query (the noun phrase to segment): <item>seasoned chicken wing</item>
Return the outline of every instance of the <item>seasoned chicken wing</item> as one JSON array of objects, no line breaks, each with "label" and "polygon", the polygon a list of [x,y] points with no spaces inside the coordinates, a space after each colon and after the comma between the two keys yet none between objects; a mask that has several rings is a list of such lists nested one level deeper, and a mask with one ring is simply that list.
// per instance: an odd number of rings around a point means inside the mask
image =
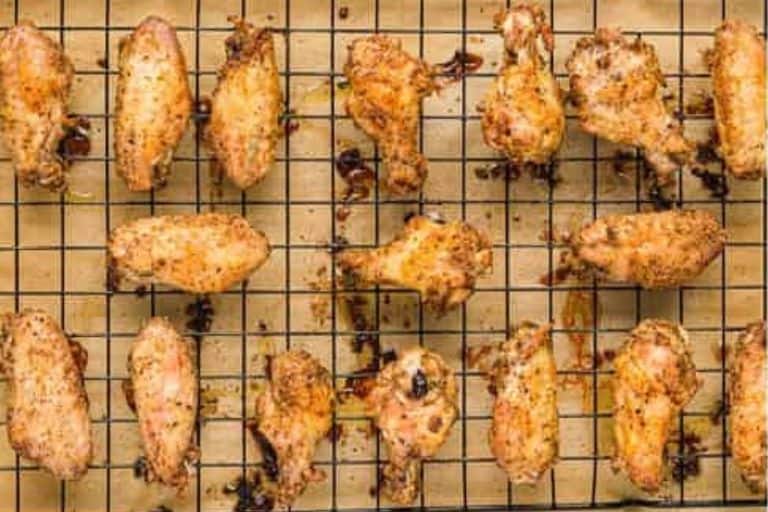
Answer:
[{"label": "seasoned chicken wing", "polygon": [[10,152],[13,164],[21,183],[27,186],[38,185],[53,191],[60,191],[66,189],[68,165],[58,152],[59,145],[66,133],[67,110],[74,71],[72,64],[59,45],[29,22],[23,22],[8,30],[0,39],[0,129],[5,144]]},{"label": "seasoned chicken wing", "polygon": [[427,161],[419,151],[417,138],[422,100],[435,90],[433,67],[403,51],[400,41],[384,35],[376,34],[354,40],[348,48],[348,59],[343,70],[352,88],[345,105],[348,112],[358,126],[380,146],[384,165],[387,170],[386,185],[393,194],[400,195],[419,190],[427,174]]},{"label": "seasoned chicken wing", "polygon": [[730,447],[733,458],[745,482],[754,492],[766,492],[766,459],[768,455],[766,436],[766,343],[765,321],[760,321],[749,325],[740,335],[731,353],[729,373],[730,435]]},{"label": "seasoned chicken wing", "polygon": [[665,457],[665,445],[680,411],[692,398],[700,386],[691,354],[687,332],[680,326],[666,321],[649,319],[642,322],[633,330],[614,360],[613,401],[615,451],[613,461],[614,469],[624,471],[635,485],[648,492],[658,491],[664,479]]},{"label": "seasoned chicken wing", "polygon": [[5,340],[0,343],[0,366],[8,380],[7,428],[10,444],[20,455],[35,462],[59,479],[73,480],[81,478],[86,472],[93,455],[93,445],[88,408],[89,404],[83,380],[83,373],[87,364],[87,352],[76,342],[68,338],[54,319],[43,311],[29,309],[17,314],[4,315],[2,328]]},{"label": "seasoned chicken wing", "polygon": [[405,505],[412,503],[420,491],[420,462],[433,456],[444,443],[458,415],[457,388],[455,378],[452,371],[438,354],[419,347],[404,350],[396,360],[389,363],[380,371],[371,390],[365,399],[368,408],[388,447],[389,460],[382,472],[384,493],[395,503]]},{"label": "seasoned chicken wing", "polygon": [[566,67],[570,75],[570,98],[576,109],[582,127],[585,131],[613,142],[637,146],[643,150],[647,161],[654,170],[657,182],[661,185],[669,183],[675,170],[682,165],[693,164],[695,146],[684,137],[681,124],[666,107],[662,99],[661,88],[665,83],[654,47],[638,37],[629,43],[618,29],[599,28],[592,37],[584,37],[577,42],[575,49],[566,62]]},{"label": "seasoned chicken wing", "polygon": [[486,144],[505,155],[512,162],[542,164],[548,162],[561,144],[565,129],[565,119],[560,88],[553,75],[546,67],[537,44],[540,39],[546,51],[553,51],[553,39],[551,28],[546,23],[544,11],[541,7],[526,3],[518,3],[508,11],[497,14],[493,21],[504,37],[505,54],[504,62],[498,76],[494,81],[483,102],[481,123]]},{"label": "seasoned chicken wing", "polygon": [[195,215],[173,215],[149,217],[129,222],[112,230],[108,245],[112,289],[118,289],[124,279],[139,285],[161,284],[198,294],[221,292],[244,280],[266,261],[270,253],[269,241],[262,232],[254,230],[242,216],[232,214],[207,213]]},{"label": "seasoned chicken wing", "polygon": [[181,337],[169,321],[156,316],[147,322],[133,342],[128,358],[128,368],[130,379],[129,403],[136,413],[149,471],[148,480],[156,479],[164,484],[182,489],[186,486],[189,477],[186,463],[194,452],[191,445],[197,412],[197,380],[189,343]]},{"label": "seasoned chicken wing", "polygon": [[210,117],[205,127],[204,138],[214,157],[230,179],[241,189],[245,189],[260,181],[265,175],[274,161],[276,144],[281,134],[279,120],[283,107],[272,33],[269,29],[258,29],[243,20],[233,20],[235,24],[234,33],[226,39],[227,61],[220,70],[218,83],[212,95]]},{"label": "seasoned chicken wing", "polygon": [[492,251],[490,242],[486,236],[471,226],[461,221],[446,223],[423,216],[414,216],[407,221],[404,229],[390,243],[372,250],[350,250],[342,252],[337,260],[343,270],[351,272],[365,283],[398,285],[417,290],[425,303],[440,313],[463,302],[472,294],[477,277],[490,271],[492,264]]},{"label": "seasoned chicken wing", "polygon": [[329,371],[307,352],[294,349],[271,358],[268,364],[268,382],[266,387],[259,395],[256,402],[256,424],[252,430],[260,446],[268,477],[278,480],[275,501],[278,506],[289,506],[303,492],[308,482],[320,481],[326,477],[324,472],[313,467],[312,461],[317,445],[328,433],[332,424],[332,408],[334,400],[334,391]]},{"label": "seasoned chicken wing", "polygon": [[635,283],[647,289],[675,287],[698,276],[723,250],[726,234],[713,215],[704,210],[671,210],[660,212],[609,215],[599,218],[582,229],[569,241],[578,265],[584,265],[610,281]]},{"label": "seasoned chicken wing", "polygon": [[718,150],[728,169],[736,178],[758,179],[765,174],[766,160],[766,139],[768,135],[766,127],[766,95],[768,91],[766,80],[766,63],[765,42],[755,27],[739,20],[727,20],[715,31],[715,48],[710,62],[713,81],[714,108],[719,145]]},{"label": "seasoned chicken wing", "polygon": [[163,185],[170,170],[172,156],[187,127],[192,110],[192,97],[188,82],[185,58],[174,29],[168,22],[156,16],[149,16],[142,21],[131,34],[120,41],[118,62],[119,70],[116,92],[115,123],[115,140],[114,144],[117,172],[125,181],[130,191],[147,191],[154,187]]}]

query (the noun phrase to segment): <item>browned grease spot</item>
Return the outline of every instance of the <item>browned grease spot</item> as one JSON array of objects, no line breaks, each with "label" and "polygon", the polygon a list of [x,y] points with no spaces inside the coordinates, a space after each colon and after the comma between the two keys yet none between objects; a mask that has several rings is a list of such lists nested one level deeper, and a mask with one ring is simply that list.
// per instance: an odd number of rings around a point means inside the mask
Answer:
[{"label": "browned grease spot", "polygon": [[261,479],[261,474],[254,471],[249,473],[244,477],[238,477],[236,480],[225,485],[222,492],[226,495],[234,495],[238,498],[232,512],[266,512],[271,511],[274,507],[274,498],[265,491]]},{"label": "browned grease spot", "polygon": [[[569,361],[566,365],[566,369],[573,370],[590,370],[592,365],[592,355],[586,345],[588,333],[579,331],[590,329],[597,323],[600,311],[600,306],[595,295],[593,300],[594,291],[569,290],[566,296],[566,300],[561,313],[561,321],[564,328],[571,330],[567,335],[571,348],[571,356]],[[584,374],[567,374],[561,378],[560,383],[564,388],[577,387],[582,391],[582,409],[585,413],[590,411],[592,405],[590,400],[592,383],[588,375]]]},{"label": "browned grease spot", "polygon": [[349,14],[349,8],[346,6],[341,6],[339,9],[338,14],[340,19],[344,20],[348,18]]},{"label": "browned grease spot", "polygon": [[459,81],[467,74],[475,72],[483,65],[483,59],[481,56],[457,49],[451,59],[437,65],[441,72],[448,75],[454,81]]},{"label": "browned grease spot", "polygon": [[89,134],[91,126],[90,122],[87,118],[80,116],[70,116],[66,123],[64,136],[59,143],[57,151],[60,156],[66,161],[70,161],[77,156],[84,156],[89,154],[91,149],[91,144]]},{"label": "browned grease spot", "polygon": [[689,115],[712,115],[714,112],[714,104],[713,97],[707,91],[699,90],[692,94],[688,102],[684,107],[685,113]]},{"label": "browned grease spot", "polygon": [[341,197],[345,202],[349,202],[369,197],[371,189],[375,181],[375,172],[364,162],[359,148],[353,148],[342,151],[336,159],[335,164],[336,170],[348,186]]}]

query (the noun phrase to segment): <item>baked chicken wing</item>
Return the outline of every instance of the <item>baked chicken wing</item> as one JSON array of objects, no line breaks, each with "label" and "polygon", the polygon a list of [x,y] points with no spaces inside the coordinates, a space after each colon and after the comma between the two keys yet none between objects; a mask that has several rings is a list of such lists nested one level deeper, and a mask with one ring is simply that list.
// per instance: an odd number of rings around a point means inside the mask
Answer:
[{"label": "baked chicken wing", "polygon": [[74,72],[74,68],[59,44],[39,30],[30,22],[23,22],[9,29],[0,39],[0,128],[4,142],[10,153],[15,170],[22,184],[26,186],[38,185],[53,191],[61,191],[67,187],[66,177],[68,165],[58,152],[59,146],[66,133],[67,109]]},{"label": "baked chicken wing", "polygon": [[766,460],[768,449],[766,441],[766,353],[765,322],[761,321],[749,325],[740,335],[731,356],[729,373],[730,435],[730,447],[733,458],[745,482],[754,492],[766,492]]},{"label": "baked chicken wing", "polygon": [[422,100],[435,90],[433,67],[403,51],[400,41],[384,35],[377,34],[354,40],[348,48],[348,59],[343,70],[352,88],[345,105],[348,112],[358,126],[377,143],[382,152],[382,159],[387,170],[386,185],[393,194],[400,195],[419,190],[427,174],[427,161],[419,151],[417,138]]},{"label": "baked chicken wing", "polygon": [[614,360],[615,374],[613,378],[614,424],[615,451],[613,461],[614,469],[624,471],[632,482],[641,489],[652,493],[658,491],[665,477],[665,448],[669,435],[674,428],[678,413],[692,398],[700,386],[691,354],[687,332],[680,326],[666,321],[649,319],[642,322],[633,330]]},{"label": "baked chicken wing", "polygon": [[452,371],[439,355],[418,346],[403,351],[397,360],[390,362],[380,371],[370,392],[366,397],[366,404],[388,447],[389,460],[383,470],[383,491],[394,503],[406,505],[413,502],[420,491],[420,461],[433,456],[444,443],[458,414],[456,381]]},{"label": "baked chicken wing", "polygon": [[367,284],[387,284],[406,287],[419,291],[422,301],[437,311],[442,312],[463,302],[472,294],[477,277],[490,271],[492,260],[491,244],[485,235],[460,220],[447,223],[424,216],[413,216],[407,222],[403,230],[388,244],[373,250],[350,250],[342,252],[337,260],[342,269],[350,272]]},{"label": "baked chicken wing", "polygon": [[234,33],[226,39],[227,60],[219,72],[219,79],[211,99],[211,114],[205,127],[204,138],[214,157],[232,182],[243,190],[262,180],[275,158],[275,148],[281,134],[279,120],[283,107],[272,33],[269,29],[258,29],[243,20],[233,20],[235,24]]},{"label": "baked chicken wing", "polygon": [[326,474],[312,466],[312,461],[317,445],[328,433],[332,424],[332,408],[334,400],[334,391],[329,371],[307,352],[294,349],[271,358],[268,364],[268,382],[266,387],[259,395],[256,402],[256,424],[252,430],[260,446],[268,477],[276,479],[277,487],[275,501],[278,506],[289,506],[303,492],[308,482],[322,481]]},{"label": "baked chicken wing", "polygon": [[495,346],[487,345],[469,353],[470,364],[486,372],[491,383],[490,389],[495,396],[492,411],[492,422],[489,434],[489,446],[499,465],[507,472],[510,482],[517,484],[534,484],[557,460],[558,448],[557,375],[548,326],[525,323],[514,331],[510,339]]},{"label": "baked chicken wing", "polygon": [[130,191],[147,191],[154,187],[163,185],[170,171],[172,156],[187,127],[192,110],[192,97],[188,82],[185,58],[174,29],[168,22],[156,16],[149,16],[142,21],[131,34],[120,41],[118,62],[119,70],[116,91],[115,124],[115,140],[114,145],[117,173],[124,179]]},{"label": "baked chicken wing", "polygon": [[494,81],[483,102],[481,123],[486,144],[505,155],[512,162],[542,164],[548,162],[561,144],[565,128],[565,120],[560,88],[553,75],[546,67],[538,46],[541,39],[545,51],[553,51],[553,39],[550,26],[546,24],[544,11],[541,7],[525,3],[518,3],[508,11],[499,13],[494,19],[496,28],[500,30],[504,38],[505,53],[504,62],[498,76]]},{"label": "baked chicken wing", "polygon": [[570,98],[576,109],[582,128],[589,133],[606,139],[610,141],[640,147],[644,152],[645,158],[655,172],[657,183],[662,186],[672,181],[672,175],[679,166],[693,164],[695,146],[684,137],[681,124],[666,107],[662,98],[661,90],[665,82],[654,47],[638,37],[632,42],[627,41],[618,29],[599,28],[593,36],[581,38],[565,64],[570,76]]}]

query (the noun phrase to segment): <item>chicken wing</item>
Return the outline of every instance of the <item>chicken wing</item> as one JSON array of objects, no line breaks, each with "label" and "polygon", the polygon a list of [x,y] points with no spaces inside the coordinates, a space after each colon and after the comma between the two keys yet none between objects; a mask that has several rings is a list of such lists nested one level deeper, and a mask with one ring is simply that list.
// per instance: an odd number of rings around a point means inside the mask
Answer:
[{"label": "chicken wing", "polygon": [[719,145],[718,150],[728,169],[737,178],[758,179],[764,175],[766,164],[766,115],[766,97],[767,91],[765,41],[759,36],[755,27],[738,20],[727,20],[715,31],[715,48],[710,62],[713,81],[714,108]]},{"label": "chicken wing", "polygon": [[731,356],[729,373],[730,433],[730,446],[733,458],[745,482],[754,492],[766,492],[766,459],[768,450],[766,442],[766,353],[765,322],[761,321],[749,325],[740,335]]},{"label": "chicken wing", "polygon": [[693,164],[695,146],[684,137],[681,124],[668,110],[663,101],[660,89],[666,84],[653,46],[638,38],[629,43],[617,29],[599,28],[592,37],[584,37],[577,42],[575,49],[566,62],[566,67],[570,75],[570,98],[576,109],[582,128],[588,132],[613,142],[637,146],[643,150],[647,161],[653,169],[658,185],[664,185],[672,181],[672,175],[679,166]]},{"label": "chicken wing", "polygon": [[23,22],[8,30],[0,39],[0,128],[4,142],[11,154],[12,162],[21,183],[26,186],[38,185],[54,192],[66,189],[68,165],[58,152],[59,146],[66,133],[67,110],[74,71],[72,64],[59,45],[29,22]]},{"label": "chicken wing", "polygon": [[188,342],[181,337],[169,321],[155,316],[147,322],[134,341],[128,357],[128,369],[130,377],[130,404],[136,413],[149,471],[149,480],[157,479],[164,484],[182,489],[186,486],[189,477],[186,463],[192,453],[191,446],[197,412],[197,383],[196,374]]},{"label": "chicken wing", "polygon": [[635,283],[647,289],[675,287],[698,276],[723,250],[726,234],[713,215],[704,210],[671,210],[661,212],[609,215],[599,218],[582,229],[569,241],[578,265],[583,265],[610,281]]},{"label": "chicken wing", "polygon": [[262,232],[254,230],[242,216],[232,214],[207,213],[195,215],[172,215],[143,218],[122,225],[112,231],[108,244],[111,287],[117,290],[125,279],[138,285],[163,284],[189,292],[199,294],[221,292],[244,280],[266,261],[270,253],[269,241]]},{"label": "chicken wing", "polygon": [[349,54],[344,70],[351,87],[346,106],[348,112],[358,126],[379,145],[387,172],[386,185],[393,194],[402,195],[419,190],[427,174],[427,161],[419,151],[417,138],[422,100],[435,90],[434,69],[403,50],[400,41],[384,35],[376,34],[354,40],[348,48]]},{"label": "chicken wing", "polygon": [[457,388],[453,373],[440,356],[419,346],[403,351],[396,360],[389,363],[380,371],[371,390],[365,398],[367,406],[388,447],[389,459],[383,470],[383,492],[395,503],[405,505],[412,503],[420,491],[420,461],[433,456],[444,443],[458,415]]},{"label": "chicken wing", "polygon": [[343,270],[351,272],[365,283],[398,285],[417,290],[425,303],[437,311],[442,312],[463,302],[472,294],[477,277],[490,271],[492,264],[492,251],[490,242],[485,235],[466,223],[459,221],[446,223],[423,216],[414,216],[407,221],[403,231],[390,243],[373,250],[349,250],[341,253],[337,260]]},{"label": "chicken wing", "polygon": [[692,398],[700,386],[691,354],[687,332],[680,326],[666,321],[649,319],[642,322],[633,330],[614,360],[613,401],[615,451],[613,461],[614,470],[623,470],[635,485],[648,492],[658,492],[665,475],[665,445],[680,411]]},{"label": "chicken wing", "polygon": [[87,396],[83,380],[83,373],[87,364],[87,352],[76,342],[69,339],[53,318],[43,311],[29,309],[17,314],[4,315],[2,328],[5,339],[0,345],[0,366],[8,380],[7,428],[10,444],[20,455],[35,462],[59,479],[72,480],[81,478],[86,472],[93,455],[93,446]]},{"label": "chicken wing", "polygon": [[214,157],[230,179],[241,189],[246,189],[263,179],[275,159],[275,148],[281,133],[279,123],[283,103],[278,74],[272,32],[268,29],[257,29],[243,20],[233,20],[235,24],[234,33],[226,39],[227,61],[219,72],[219,80],[211,100],[211,114],[205,128],[204,138]]},{"label": "chicken wing", "polygon": [[507,472],[510,482],[517,484],[534,484],[557,460],[558,448],[557,375],[548,326],[541,326],[531,323],[525,323],[514,331],[511,338],[502,344],[483,346],[469,354],[470,365],[478,368],[487,373],[491,383],[490,388],[495,397],[492,412],[492,424],[489,433],[489,446],[499,465]]},{"label": "chicken wing", "polygon": [[326,474],[312,466],[312,461],[317,445],[329,432],[332,422],[332,408],[334,400],[334,391],[329,371],[307,352],[294,349],[271,358],[268,364],[268,382],[266,388],[259,395],[256,402],[256,425],[252,430],[260,446],[268,477],[278,480],[275,503],[279,506],[289,506],[303,492],[308,482],[322,481]]},{"label": "chicken wing", "polygon": [[553,75],[545,66],[538,47],[539,38],[548,52],[553,50],[553,37],[542,8],[528,3],[518,3],[508,11],[497,14],[494,20],[496,28],[500,30],[504,38],[505,56],[501,70],[483,101],[481,122],[486,145],[501,152],[512,162],[544,164],[548,162],[561,144],[565,128],[565,120],[560,88]]},{"label": "chicken wing", "polygon": [[192,97],[188,82],[185,58],[174,29],[167,21],[155,16],[149,16],[142,21],[131,34],[120,41],[118,62],[119,70],[116,91],[115,124],[115,140],[114,145],[117,173],[124,179],[130,191],[146,191],[156,186],[162,186],[170,172],[172,156],[186,129],[192,110]]}]

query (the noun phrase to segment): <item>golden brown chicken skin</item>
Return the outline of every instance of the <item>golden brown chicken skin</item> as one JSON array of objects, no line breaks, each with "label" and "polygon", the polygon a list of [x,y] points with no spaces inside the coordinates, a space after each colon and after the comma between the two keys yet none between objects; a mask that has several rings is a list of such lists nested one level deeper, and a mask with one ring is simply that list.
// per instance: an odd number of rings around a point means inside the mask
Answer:
[{"label": "golden brown chicken skin", "polygon": [[691,354],[687,332],[681,326],[662,320],[648,320],[642,322],[632,331],[614,360],[613,395],[614,432],[615,450],[613,461],[614,469],[623,471],[636,486],[645,491],[653,493],[659,490],[665,476],[665,446],[681,409],[690,401],[700,386]]},{"label": "golden brown chicken skin", "polygon": [[457,390],[455,378],[452,371],[438,354],[419,347],[413,347],[402,352],[396,360],[389,363],[380,371],[370,392],[365,399],[370,412],[387,445],[389,460],[383,470],[382,491],[395,503],[405,505],[412,503],[420,491],[420,462],[433,456],[444,443],[458,415]]},{"label": "golden brown chicken skin", "polygon": [[422,99],[435,91],[434,70],[424,62],[412,56],[402,49],[400,41],[384,35],[377,34],[354,40],[348,48],[348,59],[343,70],[351,86],[346,105],[348,113],[359,127],[378,144],[387,173],[386,186],[393,195],[403,195],[420,189],[427,174],[427,161],[419,151],[417,139]]},{"label": "golden brown chicken skin", "polygon": [[321,363],[305,351],[294,349],[271,358],[268,364],[268,381],[266,387],[259,395],[256,402],[256,423],[253,430],[262,452],[262,456],[267,467],[267,475],[276,479],[277,488],[275,498],[276,505],[282,507],[290,506],[303,491],[308,483],[324,480],[325,474],[312,466],[312,461],[317,445],[328,433],[332,424],[332,408],[334,400],[334,391],[329,371]]},{"label": "golden brown chicken skin", "polygon": [[139,285],[160,284],[198,294],[221,292],[248,278],[250,274],[265,262],[270,252],[269,242],[262,232],[254,230],[242,216],[232,214],[207,213],[195,215],[171,215],[143,218],[126,223],[113,230],[108,243],[111,286],[117,290],[124,280]]},{"label": "golden brown chicken skin", "polygon": [[692,164],[695,146],[684,137],[681,124],[664,105],[661,90],[665,82],[654,47],[638,37],[629,43],[618,29],[598,28],[594,35],[580,39],[566,63],[566,67],[570,75],[570,98],[576,109],[582,128],[589,133],[606,139],[610,141],[640,147],[644,152],[645,158],[655,172],[656,181],[661,185],[669,183],[675,170],[682,165]]},{"label": "golden brown chicken skin", "polygon": [[759,36],[755,27],[739,20],[727,20],[715,31],[715,47],[711,57],[711,67],[715,116],[719,144],[718,151],[730,172],[737,178],[758,179],[764,175],[766,164],[766,115],[766,98],[767,94],[765,40]]},{"label": "golden brown chicken skin", "polygon": [[548,162],[561,145],[565,129],[565,118],[560,89],[553,75],[546,67],[538,46],[541,39],[545,51],[553,51],[553,39],[551,28],[546,23],[544,11],[541,7],[525,3],[518,3],[508,11],[497,14],[493,22],[504,38],[505,53],[504,62],[498,76],[494,81],[483,102],[481,122],[485,141],[488,146],[502,153],[512,162],[542,164]]},{"label": "golden brown chicken skin", "polygon": [[571,247],[578,262],[609,281],[635,283],[647,289],[676,287],[696,277],[722,252],[725,241],[725,232],[711,213],[701,210],[668,210],[670,211],[630,214],[618,214],[603,216],[586,226],[571,239]]},{"label": "golden brown chicken skin", "polygon": [[2,327],[5,340],[0,343],[0,367],[8,380],[7,401],[7,430],[11,446],[20,455],[35,462],[58,479],[73,480],[81,478],[86,472],[93,455],[93,445],[88,408],[89,404],[83,380],[83,373],[87,364],[87,353],[78,343],[69,339],[54,319],[43,311],[29,309],[17,314],[4,315]]},{"label": "golden brown chicken skin", "polygon": [[204,138],[214,157],[232,182],[243,190],[262,180],[275,159],[275,148],[281,134],[279,120],[283,107],[272,33],[269,29],[258,29],[243,20],[233,20],[235,24],[234,33],[226,39],[227,60],[219,72],[218,84],[212,95],[210,117],[205,127]]},{"label": "golden brown chicken skin", "polygon": [[73,66],[59,44],[39,30],[30,22],[23,22],[9,29],[0,39],[0,128],[3,140],[10,153],[16,173],[23,185],[28,186],[36,185],[54,191],[60,191],[66,189],[68,164],[57,152],[60,143],[66,132],[67,110],[74,71]]},{"label": "golden brown chicken skin", "polygon": [[766,461],[768,450],[766,442],[766,353],[765,321],[760,321],[749,325],[740,335],[731,354],[729,372],[730,436],[730,445],[732,456],[746,484],[755,492],[766,492]]},{"label": "golden brown chicken skin", "polygon": [[469,353],[470,363],[488,374],[494,396],[491,428],[489,432],[489,446],[500,467],[506,471],[510,482],[517,484],[535,484],[556,461],[558,453],[557,379],[556,366],[552,350],[549,326],[541,326],[531,323],[526,323],[514,330],[510,339],[497,345],[487,345]]},{"label": "golden brown chicken skin", "polygon": [[147,191],[156,186],[162,186],[170,172],[172,156],[187,127],[192,110],[192,97],[188,82],[185,58],[174,29],[168,22],[156,16],[149,16],[142,21],[131,34],[120,41],[118,62],[119,70],[116,92],[115,123],[115,140],[114,144],[117,172],[124,180],[130,191]]}]

